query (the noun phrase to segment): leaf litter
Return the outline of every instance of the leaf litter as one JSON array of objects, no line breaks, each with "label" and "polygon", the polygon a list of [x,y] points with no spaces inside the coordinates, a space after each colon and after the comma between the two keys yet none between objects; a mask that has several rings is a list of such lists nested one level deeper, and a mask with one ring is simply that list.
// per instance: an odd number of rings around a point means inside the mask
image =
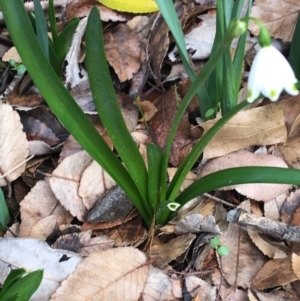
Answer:
[{"label": "leaf litter", "polygon": [[[167,225],[146,231],[140,216],[112,179],[68,134],[47,108],[38,94],[23,91],[27,84],[24,79],[20,86],[12,87],[0,105],[0,182],[13,218],[9,231],[0,235],[0,284],[11,268],[24,267],[29,270],[44,268],[44,280],[32,300],[216,300],[217,296],[222,300],[300,300],[299,285],[299,241],[293,241],[295,236],[282,240],[274,234],[279,229],[286,232],[300,227],[300,191],[288,185],[260,184],[240,185],[195,198],[184,207]],[[142,16],[114,11],[98,3],[105,25],[105,48],[118,100],[127,126],[144,157],[146,144],[152,141],[164,148],[173,119],[190,83],[178,58],[172,37],[162,19],[155,14]],[[240,112],[218,133],[205,150],[197,169],[190,172],[182,187],[186,188],[198,178],[214,171],[230,167],[255,165],[299,168],[299,124],[300,116],[299,97],[283,96],[278,103],[270,104],[265,100],[259,106]],[[113,146],[96,114],[84,66],[84,35],[87,16],[92,6],[91,1],[68,1],[64,3],[54,0],[55,6],[65,5],[66,21],[76,16],[82,18],[65,60],[64,83],[113,150]],[[178,13],[194,66],[198,72],[209,57],[215,33],[215,1],[198,1],[179,2]],[[290,43],[300,4],[295,0],[263,0],[256,0],[250,13],[266,24],[273,37]],[[182,120],[172,145],[169,174],[170,179],[193,145],[218,119],[202,122],[197,118],[198,104],[195,98],[189,106]],[[242,227],[237,223],[225,220],[230,207],[238,207],[241,212],[240,217],[254,217],[255,223]],[[216,234],[230,250],[228,257],[220,258],[209,243]],[[1,57],[4,62],[17,55],[13,48]],[[255,39],[248,36],[248,50],[254,51]],[[247,53],[244,63],[250,65],[254,56]],[[252,23],[249,28],[252,34],[257,35],[257,29]],[[266,222],[270,229],[257,226]],[[37,156],[25,163],[31,153]]]}]

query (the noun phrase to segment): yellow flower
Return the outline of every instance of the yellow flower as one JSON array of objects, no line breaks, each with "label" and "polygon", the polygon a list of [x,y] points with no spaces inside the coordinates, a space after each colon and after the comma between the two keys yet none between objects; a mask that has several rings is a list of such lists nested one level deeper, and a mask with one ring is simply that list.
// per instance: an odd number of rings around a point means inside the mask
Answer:
[{"label": "yellow flower", "polygon": [[277,101],[283,89],[288,93],[292,95],[298,95],[299,92],[296,87],[297,80],[293,71],[290,65],[284,56],[273,46],[271,45],[260,48],[254,59],[250,72],[248,82],[248,96],[247,100],[250,104],[262,94],[272,101]]}]

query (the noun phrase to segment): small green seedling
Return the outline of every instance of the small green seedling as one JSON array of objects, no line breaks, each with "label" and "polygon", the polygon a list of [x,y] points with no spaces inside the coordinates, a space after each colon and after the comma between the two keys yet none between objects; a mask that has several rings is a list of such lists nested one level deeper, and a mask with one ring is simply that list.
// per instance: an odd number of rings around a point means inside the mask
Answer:
[{"label": "small green seedling", "polygon": [[229,248],[223,245],[220,245],[220,236],[217,236],[213,239],[212,239],[210,244],[212,248],[216,249],[217,252],[219,256],[223,257],[228,255],[230,251]]},{"label": "small green seedling", "polygon": [[0,301],[28,301],[40,285],[43,278],[43,270],[38,270],[28,273],[24,268],[20,268],[11,271],[7,277],[4,283],[0,292]]},{"label": "small green seedling", "polygon": [[25,73],[26,71],[26,67],[21,63],[17,63],[15,60],[11,59],[9,61],[10,66],[15,70],[17,71],[17,73],[21,75]]}]

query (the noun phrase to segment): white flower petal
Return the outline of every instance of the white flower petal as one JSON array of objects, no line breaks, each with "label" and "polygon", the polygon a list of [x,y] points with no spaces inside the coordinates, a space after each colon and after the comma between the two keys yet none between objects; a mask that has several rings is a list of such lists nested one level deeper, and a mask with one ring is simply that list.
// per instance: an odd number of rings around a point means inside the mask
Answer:
[{"label": "white flower petal", "polygon": [[248,88],[249,94],[247,101],[252,103],[259,95],[261,93],[272,101],[276,101],[279,97],[283,89],[288,93],[292,95],[296,95],[299,93],[295,85],[298,82],[291,67],[285,58],[275,47],[271,46],[267,46],[260,49],[254,59],[249,76],[248,84]]}]

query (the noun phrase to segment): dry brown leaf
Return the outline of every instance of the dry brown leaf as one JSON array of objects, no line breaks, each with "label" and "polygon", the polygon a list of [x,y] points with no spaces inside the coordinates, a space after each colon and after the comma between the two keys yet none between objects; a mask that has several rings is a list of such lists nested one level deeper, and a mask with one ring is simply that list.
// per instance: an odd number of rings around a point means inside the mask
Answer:
[{"label": "dry brown leaf", "polygon": [[161,85],[161,69],[162,63],[167,53],[169,46],[170,42],[169,33],[169,29],[167,25],[162,16],[159,17],[157,21],[153,30],[151,34],[151,39],[148,50],[150,59],[150,64],[154,77],[155,81],[157,85]]},{"label": "dry brown leaf", "polygon": [[110,229],[99,231],[94,231],[94,234],[105,235],[114,241],[115,246],[133,245],[137,243],[139,241],[143,239],[144,235],[145,228],[142,225],[142,221],[140,216],[138,216],[134,218],[123,224],[121,224],[117,226]]},{"label": "dry brown leaf", "polygon": [[[248,151],[244,150],[240,150],[215,159],[214,159],[204,166],[200,173],[199,178],[203,177],[213,172],[229,168],[247,166],[262,166],[281,167],[286,168],[287,166],[284,161],[280,158],[271,155],[261,154],[254,154]],[[244,195],[250,198],[261,201],[267,201],[272,199],[283,193],[291,187],[291,185],[275,184],[242,184],[240,185],[224,187],[225,190],[232,189],[236,189],[239,193]]]},{"label": "dry brown leaf", "polygon": [[251,239],[254,244],[258,247],[260,251],[270,258],[283,258],[287,257],[288,252],[288,248],[286,247],[284,243],[278,243],[270,241],[267,240],[262,237],[261,236],[258,232],[250,230],[247,229],[247,232]]},{"label": "dry brown leaf", "polygon": [[[168,136],[173,123],[174,118],[178,110],[178,105],[181,101],[180,97],[176,94],[174,89],[170,88],[165,94],[161,95],[156,99],[158,103],[157,108],[157,112],[152,118],[149,123],[153,133],[154,139],[157,143],[162,149],[165,147]],[[178,166],[179,161],[178,157],[178,153],[181,148],[185,145],[190,143],[189,135],[190,125],[188,118],[188,114],[185,113],[177,129],[175,136],[173,140],[172,147],[170,155],[170,163],[174,166]]]},{"label": "dry brown leaf", "polygon": [[[300,2],[297,0],[256,0],[251,10],[251,16],[260,19],[265,25],[269,31],[272,37],[281,39],[285,42],[291,42],[293,35],[294,30],[300,7]],[[251,22],[249,28],[254,35],[258,35],[259,31],[259,27],[255,22]]]},{"label": "dry brown leaf", "polygon": [[79,182],[81,178],[83,171],[91,164],[92,160],[90,156],[84,151],[80,151],[64,159],[54,171],[50,181],[51,188],[54,193],[56,197],[60,202],[72,215],[77,217],[79,220],[83,221],[83,216],[87,213],[87,209],[84,204],[82,198],[78,194]]},{"label": "dry brown leaf", "polygon": [[139,120],[140,122],[149,121],[154,115],[157,111],[157,109],[151,102],[146,100],[147,101],[139,101],[139,105],[143,113],[143,115]]},{"label": "dry brown leaf", "polygon": [[[66,209],[62,207],[59,202],[55,197],[52,191],[48,182],[44,181],[39,181],[26,196],[21,202],[20,206],[21,218],[22,221],[20,227],[20,231],[18,237],[28,237],[32,234],[33,235],[40,235],[42,234],[40,226],[48,222],[48,228],[50,223],[53,227],[52,231],[56,225],[66,224],[70,223],[73,218]],[[56,215],[56,222],[53,226],[52,218],[41,221],[51,215]],[[47,234],[51,231],[47,229]],[[40,220],[42,224],[39,224]]]},{"label": "dry brown leaf", "polygon": [[121,23],[109,32],[105,33],[104,37],[105,45],[105,49],[108,62],[113,67],[121,82],[131,79],[134,73],[137,72],[140,67],[140,40],[139,36],[126,25]]},{"label": "dry brown leaf", "polygon": [[[289,291],[275,290],[272,292],[265,293],[257,292],[256,293],[256,294],[259,299],[259,301],[280,301],[284,300],[293,301],[299,301],[299,296],[294,294],[293,295],[293,291]],[[252,301],[251,299],[250,301]]]},{"label": "dry brown leaf", "polygon": [[[282,109],[283,103],[280,102],[240,112],[230,120],[226,124],[216,135],[206,147],[204,151],[204,159],[209,159],[221,156],[234,151],[253,145],[270,145],[278,143],[285,143],[287,138],[287,132],[284,120],[283,110]],[[219,118],[208,121],[200,125],[202,126],[206,132],[214,125]]]},{"label": "dry brown leaf", "polygon": [[195,238],[196,236],[192,234],[188,234],[186,235],[182,235],[177,237],[166,243],[153,245],[151,248],[151,256],[159,256],[160,258],[155,262],[155,266],[160,267],[160,268],[166,265],[171,261],[174,260],[187,251],[187,250]]},{"label": "dry brown leaf", "polygon": [[[22,129],[22,125],[18,113],[13,110],[11,106],[6,104],[0,103],[0,129],[1,127],[0,136],[0,176],[5,175],[3,174],[9,173],[3,178],[0,177],[0,186],[5,186],[16,179],[24,172],[26,164],[24,161],[28,155],[28,142],[25,134]],[[19,167],[16,166],[20,165]],[[16,169],[13,168],[17,167]]]},{"label": "dry brown leaf", "polygon": [[147,279],[149,268],[146,264],[146,257],[144,253],[132,247],[127,247],[107,250],[90,254],[82,263],[78,265],[75,271],[64,281],[52,297],[51,301],[65,300],[84,301],[88,300],[95,301],[106,301],[110,300],[119,301],[134,301],[138,300],[142,292]]},{"label": "dry brown leaf", "polygon": [[292,268],[295,275],[298,279],[299,281],[300,279],[300,256],[294,253],[292,255]]},{"label": "dry brown leaf", "polygon": [[251,284],[255,289],[260,290],[264,290],[268,288],[272,288],[278,286],[282,286],[297,280],[297,278],[294,274],[292,268],[291,259],[290,257],[284,258],[269,260],[256,275],[253,279]]},{"label": "dry brown leaf", "polygon": [[225,245],[230,249],[230,253],[226,256],[222,258],[222,266],[225,278],[228,283],[233,286],[239,286],[245,289],[250,287],[250,283],[254,277],[261,268],[266,261],[265,257],[256,247],[252,242],[249,237],[246,231],[236,225],[231,223],[229,227],[228,231],[220,236],[221,241],[221,245]]}]

